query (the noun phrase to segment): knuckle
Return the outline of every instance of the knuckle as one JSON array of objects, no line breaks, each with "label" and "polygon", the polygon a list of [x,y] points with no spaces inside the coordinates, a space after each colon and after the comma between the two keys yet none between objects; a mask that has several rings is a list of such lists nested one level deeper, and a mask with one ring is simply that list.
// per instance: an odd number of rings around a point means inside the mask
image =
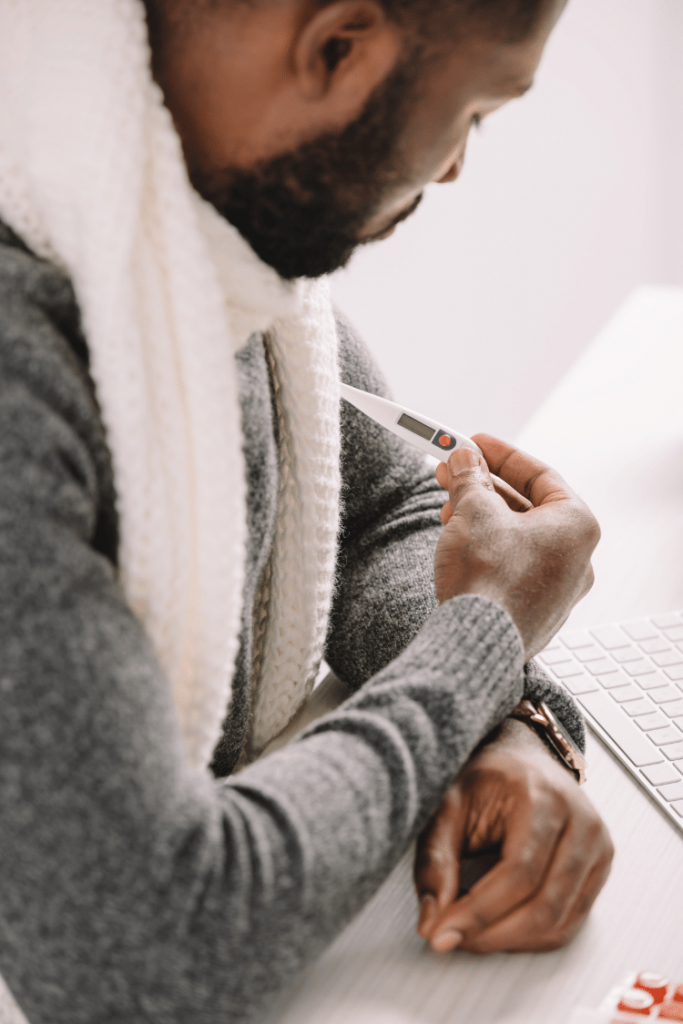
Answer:
[{"label": "knuckle", "polygon": [[591,812],[587,827],[587,848],[594,853],[595,859],[602,862],[607,866],[611,865],[615,855],[615,847],[608,829],[595,809],[589,804]]},{"label": "knuckle", "polygon": [[545,951],[550,952],[558,950],[566,946],[573,936],[575,932],[574,928],[570,929],[564,929],[558,932],[547,939],[543,947]]},{"label": "knuckle", "polygon": [[543,935],[555,932],[564,915],[564,902],[561,897],[556,895],[546,899],[535,908],[532,915],[534,928],[538,933]]},{"label": "knuckle", "polygon": [[441,872],[446,868],[450,859],[442,845],[434,843],[430,843],[427,848],[425,861],[426,867],[434,871]]},{"label": "knuckle", "polygon": [[530,851],[526,851],[521,854],[513,868],[513,875],[512,880],[513,884],[519,891],[527,894],[534,891],[538,883],[540,875],[540,866],[538,862],[538,858]]}]

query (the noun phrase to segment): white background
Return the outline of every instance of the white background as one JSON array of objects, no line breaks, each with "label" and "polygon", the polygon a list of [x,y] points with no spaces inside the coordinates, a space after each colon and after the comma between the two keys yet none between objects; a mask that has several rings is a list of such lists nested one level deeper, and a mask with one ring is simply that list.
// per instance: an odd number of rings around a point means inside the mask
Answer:
[{"label": "white background", "polygon": [[511,438],[633,287],[642,283],[683,283],[683,0],[571,0],[549,43],[532,92],[488,118],[480,134],[472,132],[465,171],[454,185],[431,185],[420,210],[388,240],[359,251],[348,268],[332,279],[336,301],[355,323],[383,367],[398,400],[468,434],[481,429]]}]

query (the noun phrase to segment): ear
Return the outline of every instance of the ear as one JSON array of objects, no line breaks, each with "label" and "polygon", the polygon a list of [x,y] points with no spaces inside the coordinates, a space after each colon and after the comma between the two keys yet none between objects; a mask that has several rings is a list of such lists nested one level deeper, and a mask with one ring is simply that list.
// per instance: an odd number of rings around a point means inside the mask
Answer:
[{"label": "ear", "polygon": [[381,4],[375,0],[337,0],[330,4],[313,12],[300,30],[294,50],[294,70],[299,91],[303,98],[310,102],[333,100],[342,113],[343,108],[359,108],[395,65],[402,45],[402,29],[388,18]]}]

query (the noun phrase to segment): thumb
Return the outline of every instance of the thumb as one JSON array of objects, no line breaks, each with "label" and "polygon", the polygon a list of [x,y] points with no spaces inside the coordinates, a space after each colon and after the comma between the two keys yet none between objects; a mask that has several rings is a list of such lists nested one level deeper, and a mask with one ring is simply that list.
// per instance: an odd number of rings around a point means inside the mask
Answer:
[{"label": "thumb", "polygon": [[459,448],[450,454],[447,464],[447,474],[446,485],[452,510],[456,511],[458,505],[473,488],[483,488],[495,494],[494,485],[486,463],[482,456],[468,448]]},{"label": "thumb", "polygon": [[445,913],[456,899],[458,891],[460,871],[460,854],[465,828],[465,816],[462,797],[458,786],[452,786],[434,818],[418,841],[414,873],[415,883],[420,903],[418,933],[424,938],[429,938]]}]

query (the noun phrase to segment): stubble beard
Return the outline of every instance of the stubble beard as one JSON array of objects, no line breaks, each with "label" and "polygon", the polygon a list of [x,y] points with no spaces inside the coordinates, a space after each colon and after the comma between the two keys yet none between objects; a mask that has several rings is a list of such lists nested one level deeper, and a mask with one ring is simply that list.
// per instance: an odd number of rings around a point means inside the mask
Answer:
[{"label": "stubble beard", "polygon": [[[372,94],[359,117],[341,131],[328,133],[305,143],[294,150],[259,163],[249,169],[227,168],[218,171],[190,173],[193,185],[242,234],[260,258],[273,267],[284,279],[316,278],[345,266],[358,245],[374,239],[361,239],[364,230],[385,201],[406,179],[397,143],[414,93],[415,69],[404,61]],[[418,195],[412,204],[384,226],[379,234],[410,215],[421,200]]]}]

